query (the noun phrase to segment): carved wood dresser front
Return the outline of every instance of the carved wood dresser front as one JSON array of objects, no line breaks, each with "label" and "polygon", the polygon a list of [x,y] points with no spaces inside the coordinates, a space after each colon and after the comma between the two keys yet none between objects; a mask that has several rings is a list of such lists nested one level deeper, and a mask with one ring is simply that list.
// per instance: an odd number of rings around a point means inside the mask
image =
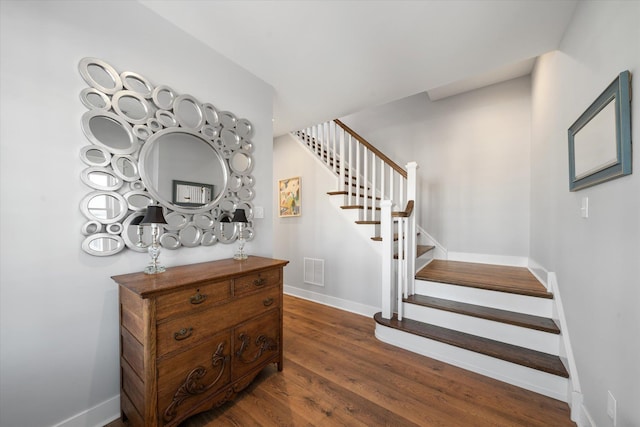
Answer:
[{"label": "carved wood dresser front", "polygon": [[282,312],[283,268],[288,261],[251,256],[243,261],[228,259],[169,268],[163,273],[152,275],[135,273],[111,277],[119,284],[120,320],[121,408],[122,417],[132,427],[175,426],[188,417],[220,405],[234,398],[238,392],[247,387],[264,367],[275,362],[280,372],[283,368],[282,333]]}]

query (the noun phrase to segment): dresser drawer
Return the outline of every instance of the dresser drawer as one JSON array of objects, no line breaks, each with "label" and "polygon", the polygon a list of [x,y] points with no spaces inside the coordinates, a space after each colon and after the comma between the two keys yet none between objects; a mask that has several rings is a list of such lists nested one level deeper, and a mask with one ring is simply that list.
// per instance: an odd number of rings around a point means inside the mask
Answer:
[{"label": "dresser drawer", "polygon": [[176,355],[159,362],[157,367],[158,375],[158,417],[162,424],[167,424],[175,420],[182,419],[185,412],[189,411],[192,407],[221,389],[230,382],[231,349],[229,331],[216,335],[185,352]]},{"label": "dresser drawer", "polygon": [[169,319],[157,325],[157,353],[159,358],[169,353],[190,346],[206,338],[214,331],[230,328],[234,325],[244,320],[261,314],[269,310],[280,306],[280,293],[278,287],[272,287],[253,294],[211,307],[207,310],[203,310],[186,315]]},{"label": "dresser drawer", "polygon": [[231,297],[231,283],[229,280],[205,283],[198,286],[184,289],[170,294],[158,296],[156,300],[157,319],[161,320],[171,316],[210,306],[217,302],[222,301]]},{"label": "dresser drawer", "polygon": [[240,296],[258,290],[276,286],[281,283],[281,269],[274,269],[239,277],[234,280],[234,296]]},{"label": "dresser drawer", "polygon": [[279,355],[279,350],[281,343],[279,323],[279,310],[270,310],[269,312],[239,326],[234,328],[233,341],[233,350],[232,377],[233,381],[241,377],[256,367],[265,363]]}]

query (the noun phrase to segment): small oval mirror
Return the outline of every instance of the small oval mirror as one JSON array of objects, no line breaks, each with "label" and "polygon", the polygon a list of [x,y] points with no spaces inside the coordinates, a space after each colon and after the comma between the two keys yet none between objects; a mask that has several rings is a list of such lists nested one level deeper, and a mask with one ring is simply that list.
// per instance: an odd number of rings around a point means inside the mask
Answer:
[{"label": "small oval mirror", "polygon": [[134,134],[143,141],[149,138],[152,134],[153,133],[149,127],[145,125],[134,125],[133,130]]},{"label": "small oval mirror", "polygon": [[123,84],[126,89],[139,93],[141,95],[145,98],[151,98],[153,89],[153,87],[149,81],[145,78],[139,74],[132,72],[123,72],[120,76]]},{"label": "small oval mirror", "polygon": [[179,236],[180,242],[183,246],[188,247],[194,247],[200,245],[200,240],[202,236],[202,231],[198,227],[191,223],[179,231]]},{"label": "small oval mirror", "polygon": [[152,98],[157,107],[164,110],[170,110],[172,107],[176,96],[174,91],[168,86],[163,85],[155,88],[152,93]]},{"label": "small oval mirror", "polygon": [[211,230],[203,232],[203,236],[201,241],[201,245],[206,246],[210,246],[216,243],[217,241],[216,235],[215,235],[214,231]]},{"label": "small oval mirror", "polygon": [[137,162],[131,156],[123,155],[116,155],[112,157],[111,164],[115,174],[125,181],[130,182],[138,180],[140,177],[138,169]]},{"label": "small oval mirror", "polygon": [[246,119],[239,119],[236,125],[236,130],[238,135],[242,138],[246,140],[251,138],[253,134],[253,128],[250,122]]},{"label": "small oval mirror", "polygon": [[146,124],[147,120],[151,118],[153,113],[149,104],[145,98],[137,93],[129,90],[124,90],[116,93],[112,98],[112,105],[114,110],[127,121],[133,124]]},{"label": "small oval mirror", "polygon": [[148,205],[154,204],[154,201],[148,193],[144,191],[129,191],[123,195],[123,196],[127,203],[129,210],[136,211],[140,211],[146,209]]},{"label": "small oval mirror", "polygon": [[82,243],[82,249],[89,254],[96,256],[109,256],[119,252],[125,247],[124,241],[120,236],[106,233],[90,234]]},{"label": "small oval mirror", "polygon": [[156,118],[160,124],[167,128],[176,127],[178,126],[178,123],[175,117],[171,112],[162,110],[158,110],[156,113]]},{"label": "small oval mirror", "polygon": [[93,220],[85,223],[82,228],[82,234],[86,236],[87,235],[95,234],[100,232],[101,234],[103,225],[100,222]]},{"label": "small oval mirror", "polygon": [[252,165],[251,156],[245,153],[241,152],[235,152],[232,156],[229,161],[230,169],[234,172],[240,174],[244,174],[250,172]]},{"label": "small oval mirror", "polygon": [[231,129],[222,129],[221,134],[221,138],[223,141],[225,148],[231,150],[236,150],[240,148],[240,144],[241,138]]},{"label": "small oval mirror", "polygon": [[148,247],[151,243],[151,232],[145,232],[145,227],[140,225],[132,225],[131,223],[138,218],[142,219],[145,214],[144,210],[133,213],[127,217],[123,223],[123,231],[121,235],[125,243],[126,247],[138,252],[147,252]]},{"label": "small oval mirror", "polygon": [[99,166],[103,167],[109,165],[111,160],[111,154],[103,148],[92,145],[90,146],[86,146],[81,149],[80,156],[81,160],[86,164],[90,166]]},{"label": "small oval mirror", "polygon": [[109,112],[98,110],[90,110],[85,113],[82,118],[82,127],[85,134],[91,142],[115,154],[130,154],[136,151],[139,145],[130,125],[118,116]]},{"label": "small oval mirror", "polygon": [[218,114],[218,118],[222,126],[225,128],[231,129],[235,127],[237,122],[237,119],[234,114],[228,111],[224,111],[219,113]]},{"label": "small oval mirror", "polygon": [[82,59],[78,64],[79,71],[84,80],[91,86],[106,94],[113,94],[122,89],[122,82],[119,75],[113,67],[101,59],[87,57]]},{"label": "small oval mirror", "polygon": [[107,225],[106,228],[107,233],[110,234],[118,235],[122,232],[123,228],[122,224],[118,222],[119,223],[112,223]]},{"label": "small oval mirror", "polygon": [[236,239],[236,228],[234,223],[228,222],[219,222],[214,230],[217,241],[224,243],[230,243]]},{"label": "small oval mirror", "polygon": [[187,215],[179,212],[174,211],[166,215],[164,219],[168,222],[165,226],[165,230],[175,231],[180,230],[186,226],[191,220],[191,215]]},{"label": "small oval mirror", "polygon": [[81,202],[81,212],[90,220],[94,220],[104,224],[114,223],[120,221],[127,214],[127,204],[123,196],[116,192],[98,191],[94,191],[85,196]]},{"label": "small oval mirror", "polygon": [[238,175],[233,173],[229,179],[229,190],[233,192],[235,192],[242,188],[242,178]]},{"label": "small oval mirror", "polygon": [[213,217],[209,214],[207,213],[199,213],[194,215],[193,222],[196,226],[200,228],[205,230],[210,229],[215,225],[215,221]]},{"label": "small oval mirror", "polygon": [[177,120],[182,127],[187,129],[196,131],[200,129],[204,123],[205,119],[203,112],[198,101],[192,95],[180,95],[175,100],[173,106],[173,110]]},{"label": "small oval mirror", "polygon": [[160,242],[163,248],[169,249],[172,250],[179,248],[181,246],[180,239],[178,235],[174,233],[164,233],[160,238]]},{"label": "small oval mirror", "polygon": [[94,189],[106,191],[113,191],[117,190],[122,186],[123,182],[120,178],[113,173],[113,171],[103,167],[91,167],[84,169],[81,173],[81,179],[83,183]]},{"label": "small oval mirror", "polygon": [[81,91],[80,96],[81,101],[87,108],[92,109],[96,109],[109,110],[111,107],[111,102],[108,96],[94,88],[86,88]]},{"label": "small oval mirror", "polygon": [[218,113],[216,109],[212,104],[208,103],[202,105],[203,112],[207,123],[213,126],[218,125],[219,122]]},{"label": "small oval mirror", "polygon": [[254,192],[252,188],[244,187],[237,192],[237,194],[239,199],[243,201],[247,201],[252,200],[254,196]]}]

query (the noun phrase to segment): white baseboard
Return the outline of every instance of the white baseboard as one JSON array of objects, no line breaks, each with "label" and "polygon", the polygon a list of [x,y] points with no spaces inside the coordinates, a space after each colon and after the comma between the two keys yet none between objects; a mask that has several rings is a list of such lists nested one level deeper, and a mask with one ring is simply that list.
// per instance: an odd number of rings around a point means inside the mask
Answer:
[{"label": "white baseboard", "polygon": [[529,261],[528,257],[514,256],[504,255],[482,254],[473,253],[453,252],[449,251],[447,260],[452,261],[458,261],[474,263],[490,264],[520,267],[528,267]]},{"label": "white baseboard", "polygon": [[101,427],[119,418],[120,418],[120,395],[117,395],[103,402],[77,414],[53,426],[54,427],[86,427],[90,426]]},{"label": "white baseboard", "polygon": [[364,316],[371,317],[376,313],[381,311],[380,307],[375,307],[339,298],[302,289],[288,285],[284,285],[284,293],[290,295],[343,310]]}]

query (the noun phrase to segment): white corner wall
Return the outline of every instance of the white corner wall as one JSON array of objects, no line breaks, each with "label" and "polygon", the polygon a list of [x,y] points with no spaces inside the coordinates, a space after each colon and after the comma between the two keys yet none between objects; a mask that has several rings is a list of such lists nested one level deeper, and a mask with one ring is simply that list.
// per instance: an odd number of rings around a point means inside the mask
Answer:
[{"label": "white corner wall", "polygon": [[433,102],[423,93],[345,117],[344,122],[402,167],[412,160],[418,163],[420,201],[418,223],[451,253],[468,258],[473,254],[500,256],[527,259],[529,251],[530,134],[531,130],[531,79],[527,76]]},{"label": "white corner wall", "polygon": [[[640,133],[640,108],[637,95],[640,89],[640,2],[635,1],[580,2],[558,51],[544,55],[539,59],[534,72],[532,102],[531,257],[548,271],[556,272],[584,400],[580,410],[580,425],[614,426],[607,414],[607,392],[611,392],[617,401],[617,426],[640,426],[640,338],[640,151],[637,146]],[[634,98],[632,102],[632,137],[636,142],[633,156],[634,174],[576,192],[569,192],[567,130],[571,125],[620,72],[629,69],[633,75]],[[589,198],[589,219],[582,219],[580,213],[581,201],[585,196]]]},{"label": "white corner wall", "polygon": [[[331,201],[328,192],[337,190],[337,179],[308,150],[304,145],[291,135],[284,135],[275,139],[273,164],[274,170],[273,195],[277,196],[277,180],[301,176],[301,216],[279,218],[275,202],[273,207],[274,257],[291,261],[284,270],[285,292],[365,315],[371,315],[381,308],[380,252],[370,238],[357,231],[355,227],[366,227],[358,225]],[[304,257],[325,260],[325,283],[323,287],[304,283]]]},{"label": "white corner wall", "polygon": [[[83,217],[78,204],[89,189],[80,180],[80,149],[88,143],[79,125],[85,110],[78,97],[85,84],[77,70],[78,61],[87,55],[103,59],[118,69],[138,72],[156,84],[167,84],[180,93],[186,93],[251,121],[254,127],[256,197],[253,204],[265,207],[265,219],[255,221],[256,238],[247,244],[249,253],[272,257],[273,246],[272,213],[272,88],[134,1],[1,1],[0,6],[0,91],[1,95],[0,156],[0,425],[40,427],[53,425],[76,426],[101,425],[119,415],[119,347],[117,288],[109,276],[142,270],[148,261],[148,255],[126,251],[112,257],[92,257],[81,251]],[[221,245],[162,252],[161,261],[168,266],[231,257],[236,245]]]}]

